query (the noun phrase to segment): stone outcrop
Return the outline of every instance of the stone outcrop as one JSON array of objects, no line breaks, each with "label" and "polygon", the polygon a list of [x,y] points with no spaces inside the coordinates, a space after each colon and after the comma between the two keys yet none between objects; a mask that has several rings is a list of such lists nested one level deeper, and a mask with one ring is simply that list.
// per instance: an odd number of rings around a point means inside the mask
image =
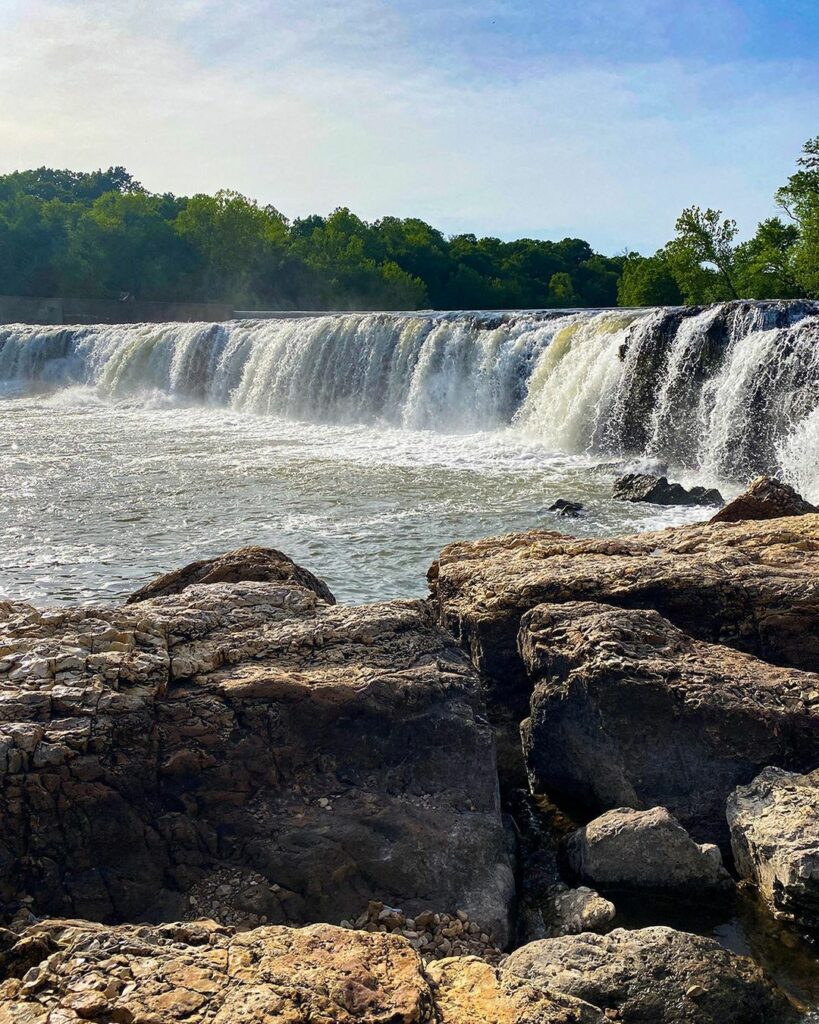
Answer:
[{"label": "stone outcrop", "polygon": [[764,476],[759,476],[749,485],[748,489],[730,502],[711,519],[710,523],[731,523],[749,520],[768,520],[817,513],[819,509],[803,499],[792,487],[777,480]]},{"label": "stone outcrop", "polygon": [[581,516],[584,508],[583,504],[560,498],[548,507],[547,511],[553,513],[559,517],[577,518]]},{"label": "stone outcrop", "polygon": [[571,996],[529,984],[474,957],[442,959],[424,971],[420,958],[406,940],[390,935],[315,925],[301,929],[268,926],[241,933],[206,920],[184,924],[109,927],[71,920],[52,920],[33,926],[20,937],[5,932],[0,943],[0,1017],[4,1024],[79,1024],[81,1020],[129,1024],[357,1024],[605,1024],[603,1011]]},{"label": "stone outcrop", "polygon": [[793,921],[816,932],[819,928],[819,769],[803,776],[768,766],[752,783],[737,788],[728,801],[727,814],[736,866],[740,876],[752,883],[774,914]]},{"label": "stone outcrop", "polygon": [[235,583],[251,581],[274,583],[292,583],[312,591],[325,602],[334,605],[335,599],[326,584],[312,573],[295,563],[290,557],[275,549],[253,546],[231,551],[211,559],[197,561],[158,577],[131,595],[125,603],[132,604],[154,598],[178,594],[190,586],[200,584]]},{"label": "stone outcrop", "polygon": [[725,800],[736,785],[750,781],[764,766],[772,763],[803,770],[819,763],[819,675],[770,665],[734,649],[695,640],[653,611],[631,610],[587,602],[538,606],[522,618],[519,647],[532,684],[531,715],[523,728],[527,765],[535,790],[580,802],[594,811],[623,807],[637,808],[666,807],[697,840],[728,846]]},{"label": "stone outcrop", "polygon": [[666,477],[642,473],[631,473],[616,479],[613,489],[613,498],[633,502],[645,502],[664,505],[701,506],[720,506],[724,504],[724,499],[718,489],[695,486],[687,489],[678,483],[670,483]]},{"label": "stone outcrop", "polygon": [[442,623],[461,641],[487,679],[490,700],[525,714],[530,691],[516,648],[521,616],[538,604],[590,600],[622,607],[654,609],[695,638],[733,647],[777,663],[815,671],[819,670],[819,514],[782,520],[717,525],[700,524],[627,537],[576,540],[545,529],[447,546],[427,574]]},{"label": "stone outcrop", "polygon": [[697,844],[666,808],[657,807],[642,811],[626,808],[617,808],[605,813],[571,835],[566,845],[566,854],[572,870],[578,879],[600,888],[623,888],[672,891],[690,891],[705,888],[724,888],[730,885],[730,877],[724,867],[719,849],[711,844]]},{"label": "stone outcrop", "polygon": [[533,988],[563,992],[603,1009],[607,1019],[632,1024],[784,1024],[797,1018],[796,1012],[752,960],[729,952],[712,940],[661,926],[631,931],[617,929],[604,936],[589,934],[537,941],[513,952],[504,964],[504,976],[516,975]]},{"label": "stone outcrop", "polygon": [[330,606],[311,590],[293,581],[192,584],[180,593],[118,609],[75,608],[41,612],[24,604],[0,603],[0,903],[9,914],[25,896],[35,913],[66,914],[106,921],[164,920],[211,915],[246,924],[339,921],[358,913],[371,897],[412,911],[464,909],[500,946],[506,942],[514,876],[501,820],[492,732],[484,717],[479,679],[453,640],[434,623],[432,609],[417,600],[356,607]]},{"label": "stone outcrop", "polygon": [[269,925],[241,933],[208,920],[153,926],[107,926],[72,920],[50,920],[30,926],[22,935],[0,932],[0,1020],[13,1024],[79,1024],[82,1020],[126,1024],[431,1024],[603,1024],[613,1020],[637,1024],[788,1024],[794,1016],[788,1003],[751,961],[727,952],[710,940],[662,928],[545,940],[518,949],[499,969],[475,957],[446,958],[424,966],[408,942],[394,935],[347,930],[319,924],[300,929]]}]

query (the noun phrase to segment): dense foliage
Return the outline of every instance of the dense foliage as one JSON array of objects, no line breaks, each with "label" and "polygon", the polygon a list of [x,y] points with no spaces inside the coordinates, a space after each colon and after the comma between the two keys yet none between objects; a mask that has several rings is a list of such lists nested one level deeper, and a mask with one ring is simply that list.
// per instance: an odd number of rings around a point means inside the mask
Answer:
[{"label": "dense foliage", "polygon": [[737,298],[819,298],[819,141],[819,136],[807,142],[798,161],[798,170],[776,194],[776,201],[788,219],[777,217],[762,220],[751,240],[736,244],[737,224],[717,210],[689,207],[677,220],[675,238],[653,256],[645,258],[633,253],[626,258],[618,289],[619,304],[626,306],[642,306],[683,302],[697,304]]},{"label": "dense foliage", "polygon": [[623,257],[611,259],[595,254],[587,243],[576,238],[555,242],[524,239],[510,242],[464,234],[449,238],[419,219],[387,217],[369,224],[342,207],[327,217],[312,216],[290,222],[272,206],[262,206],[230,190],[187,198],[147,193],[121,166],[89,174],[43,168],[0,177],[0,294],[114,299],[126,294],[142,300],[224,301],[238,308],[478,308],[614,306]]},{"label": "dense foliage", "polygon": [[239,308],[353,309],[602,307],[705,303],[727,299],[819,297],[819,136],[806,143],[796,171],[775,197],[785,216],[765,219],[750,240],[737,244],[737,224],[718,210],[689,207],[678,218],[675,237],[654,255],[601,256],[581,239],[504,241],[467,234],[447,237],[420,219],[387,217],[369,224],[342,207],[326,217],[315,215],[289,222],[280,212],[229,190],[186,198],[148,193],[122,166],[90,173],[42,168],[0,176],[0,294],[158,300],[221,301]]}]

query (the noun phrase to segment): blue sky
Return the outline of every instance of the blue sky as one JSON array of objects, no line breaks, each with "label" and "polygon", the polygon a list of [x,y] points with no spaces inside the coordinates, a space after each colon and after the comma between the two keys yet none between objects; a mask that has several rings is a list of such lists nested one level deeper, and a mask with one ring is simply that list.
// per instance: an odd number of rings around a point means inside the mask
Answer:
[{"label": "blue sky", "polygon": [[4,0],[0,5],[0,27],[4,40],[0,99],[0,170],[45,164],[85,168],[124,163],[148,188],[186,193],[234,187],[295,216],[347,205],[368,219],[389,213],[421,216],[448,232],[545,237],[581,236],[606,253],[632,248],[650,252],[670,236],[677,213],[690,202],[721,207],[750,232],[758,219],[773,213],[772,193],[790,172],[803,140],[819,132],[819,3],[796,0],[545,0],[539,3],[408,0],[175,0]]}]

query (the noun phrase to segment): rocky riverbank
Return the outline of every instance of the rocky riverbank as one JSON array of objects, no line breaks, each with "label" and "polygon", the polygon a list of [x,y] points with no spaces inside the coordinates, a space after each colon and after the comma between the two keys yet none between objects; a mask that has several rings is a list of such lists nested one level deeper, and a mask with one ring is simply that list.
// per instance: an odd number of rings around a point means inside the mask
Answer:
[{"label": "rocky riverbank", "polygon": [[[730,899],[737,887],[796,942],[819,931],[815,769],[819,769],[819,513],[777,504],[774,510],[804,514],[711,523],[610,540],[580,541],[544,530],[448,546],[430,571],[431,599],[340,607],[322,581],[278,552],[253,547],[177,570],[144,587],[122,608],[41,609],[7,600],[0,607],[0,1020],[24,1024],[205,1022],[413,1022],[775,1024],[797,1018],[805,1004],[783,992],[759,965],[704,937],[662,926],[661,898]],[[654,928],[617,928],[619,892],[658,907]],[[737,515],[780,493],[756,484]]]}]

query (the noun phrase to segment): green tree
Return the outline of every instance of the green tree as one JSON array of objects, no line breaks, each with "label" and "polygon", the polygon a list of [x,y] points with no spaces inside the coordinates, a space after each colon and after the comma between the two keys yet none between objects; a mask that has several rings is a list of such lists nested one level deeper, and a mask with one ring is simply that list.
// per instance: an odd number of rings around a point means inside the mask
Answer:
[{"label": "green tree", "polygon": [[713,301],[723,298],[740,298],[735,282],[735,255],[733,243],[737,233],[736,221],[722,218],[722,212],[709,208],[703,211],[696,205],[684,210],[676,222],[676,238],[666,246],[666,257],[687,302]]},{"label": "green tree", "polygon": [[617,297],[619,306],[632,307],[678,305],[682,303],[683,297],[666,255],[661,251],[654,256],[645,258],[636,253],[630,253],[624,262],[622,273],[618,282]]}]

